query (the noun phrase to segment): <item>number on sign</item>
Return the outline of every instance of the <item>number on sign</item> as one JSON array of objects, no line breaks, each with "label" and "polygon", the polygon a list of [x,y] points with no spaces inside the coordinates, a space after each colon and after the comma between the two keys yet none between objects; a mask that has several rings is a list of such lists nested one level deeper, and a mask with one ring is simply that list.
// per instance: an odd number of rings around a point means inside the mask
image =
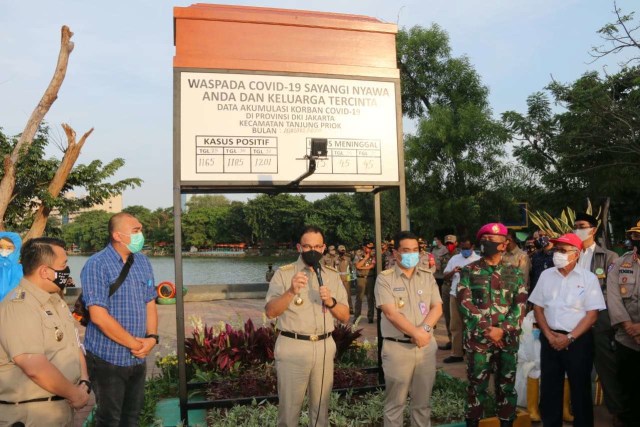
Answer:
[{"label": "number on sign", "polygon": [[374,166],[374,161],[369,159],[364,161],[364,168],[367,170],[372,169]]},{"label": "number on sign", "polygon": [[243,159],[239,158],[228,158],[227,161],[227,166],[243,166]]}]

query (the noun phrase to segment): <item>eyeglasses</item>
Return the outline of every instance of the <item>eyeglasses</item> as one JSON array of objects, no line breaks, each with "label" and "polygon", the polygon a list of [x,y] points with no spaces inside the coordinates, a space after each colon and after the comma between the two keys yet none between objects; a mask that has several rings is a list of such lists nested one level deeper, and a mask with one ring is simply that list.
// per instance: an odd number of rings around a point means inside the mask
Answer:
[{"label": "eyeglasses", "polygon": [[300,244],[301,248],[305,251],[308,251],[312,249],[318,252],[322,252],[324,249],[325,244],[320,245],[316,245],[314,246],[307,244]]}]

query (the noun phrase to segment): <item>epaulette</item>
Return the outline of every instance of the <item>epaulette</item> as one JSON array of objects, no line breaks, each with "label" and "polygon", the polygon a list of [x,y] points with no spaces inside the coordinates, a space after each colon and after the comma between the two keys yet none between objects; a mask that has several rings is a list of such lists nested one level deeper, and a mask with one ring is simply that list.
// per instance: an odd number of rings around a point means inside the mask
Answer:
[{"label": "epaulette", "polygon": [[326,265],[323,267],[331,271],[338,272],[338,270],[334,267]]},{"label": "epaulette", "polygon": [[279,267],[279,269],[284,271],[289,270],[294,268],[295,264],[296,263],[293,263]]},{"label": "epaulette", "polygon": [[386,276],[387,275],[392,274],[394,269],[392,268],[388,269],[387,269],[381,272],[381,274]]},{"label": "epaulette", "polygon": [[13,302],[20,302],[24,301],[26,294],[25,290],[21,287],[17,287],[13,292],[11,298],[10,296],[10,300]]},{"label": "epaulette", "polygon": [[420,267],[419,265],[418,270],[429,273],[433,274],[433,273],[430,268],[425,267],[421,266]]}]

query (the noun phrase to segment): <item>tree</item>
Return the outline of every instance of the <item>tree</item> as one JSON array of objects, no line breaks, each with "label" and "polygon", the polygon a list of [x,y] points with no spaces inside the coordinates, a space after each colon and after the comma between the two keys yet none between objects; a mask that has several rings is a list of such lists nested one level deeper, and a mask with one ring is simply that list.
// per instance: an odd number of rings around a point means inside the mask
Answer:
[{"label": "tree", "polygon": [[261,194],[246,203],[244,212],[247,223],[252,231],[252,238],[254,242],[270,243],[275,242],[296,242],[299,237],[299,233],[306,222],[307,216],[311,214],[311,204],[301,195],[279,194],[274,196]]},{"label": "tree", "polygon": [[68,245],[74,244],[84,253],[91,253],[102,249],[109,241],[108,222],[112,215],[102,210],[85,212],[78,215],[73,222],[64,226],[62,235],[65,241]]},{"label": "tree", "polygon": [[621,9],[617,7],[617,4],[614,0],[614,12],[616,19],[613,23],[608,23],[598,31],[601,37],[607,44],[593,47],[590,55],[595,58],[594,61],[609,55],[618,54],[624,50],[633,50],[630,58],[623,63],[624,67],[640,59],[640,53],[634,49],[640,49],[640,41],[634,33],[640,28],[640,24],[634,22],[634,12],[627,14],[623,14]]},{"label": "tree", "polygon": [[225,196],[221,195],[194,195],[187,203],[187,209],[194,209],[204,207],[212,207],[229,206],[230,202]]},{"label": "tree", "polygon": [[[26,147],[16,166],[15,183],[4,218],[5,226],[22,233],[32,227],[36,215],[43,204],[49,210],[56,209],[63,214],[73,213],[103,202],[108,198],[121,193],[126,189],[140,185],[140,178],[128,178],[111,183],[107,182],[124,164],[124,159],[117,158],[105,164],[99,160],[95,160],[88,164],[79,164],[72,168],[55,197],[50,191],[52,182],[60,168],[61,160],[54,158],[45,159],[45,149],[50,139],[48,126],[42,125],[33,139],[32,143]],[[0,131],[0,155],[7,155],[13,151],[17,143],[17,138],[9,138]],[[81,188],[88,193],[83,198],[68,197],[73,191]],[[0,178],[4,177],[4,170],[0,170]],[[31,238],[38,234],[31,234]]]},{"label": "tree", "polygon": [[397,40],[398,65],[401,72],[403,113],[409,117],[419,119],[417,134],[405,136],[405,148],[407,187],[412,228],[424,236],[440,230],[463,233],[490,219],[498,219],[513,208],[514,198],[497,187],[498,178],[504,173],[503,163],[504,149],[508,134],[501,124],[493,119],[487,100],[488,90],[466,57],[456,58],[451,57],[447,34],[437,24],[427,29],[418,26],[399,32]]},{"label": "tree", "polygon": [[312,212],[307,217],[307,224],[317,226],[322,229],[325,236],[325,243],[328,245],[337,245],[342,244],[350,248],[359,246],[364,237],[371,234],[372,224],[367,224],[363,219],[363,212],[359,210],[353,194],[339,193],[341,194],[331,194],[314,202]]},{"label": "tree", "polygon": [[14,189],[16,182],[17,166],[23,154],[27,151],[33,140],[34,136],[37,132],[44,117],[57,97],[58,92],[65,78],[69,57],[73,49],[74,45],[71,41],[73,34],[66,25],[61,28],[61,45],[56,68],[52,79],[43,96],[31,115],[20,137],[16,142],[11,153],[3,156],[3,175],[0,181],[0,230],[5,230],[4,216],[13,197]]}]

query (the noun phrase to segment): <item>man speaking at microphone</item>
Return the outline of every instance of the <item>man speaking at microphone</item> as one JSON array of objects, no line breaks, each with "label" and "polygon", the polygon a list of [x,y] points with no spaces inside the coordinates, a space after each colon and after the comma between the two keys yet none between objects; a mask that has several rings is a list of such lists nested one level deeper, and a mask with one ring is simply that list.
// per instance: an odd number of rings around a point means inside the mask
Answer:
[{"label": "man speaking at microphone", "polygon": [[349,309],[347,303],[347,295],[338,273],[334,268],[320,265],[325,247],[323,233],[318,227],[308,226],[303,229],[297,246],[300,256],[296,262],[279,268],[272,279],[267,293],[265,311],[268,318],[277,318],[277,327],[280,332],[275,345],[275,358],[277,374],[279,404],[278,411],[278,427],[297,427],[305,393],[309,389],[309,416],[311,426],[329,427],[328,414],[329,395],[333,385],[333,375],[336,346],[331,334],[334,328],[334,318],[345,324],[349,319]]}]

